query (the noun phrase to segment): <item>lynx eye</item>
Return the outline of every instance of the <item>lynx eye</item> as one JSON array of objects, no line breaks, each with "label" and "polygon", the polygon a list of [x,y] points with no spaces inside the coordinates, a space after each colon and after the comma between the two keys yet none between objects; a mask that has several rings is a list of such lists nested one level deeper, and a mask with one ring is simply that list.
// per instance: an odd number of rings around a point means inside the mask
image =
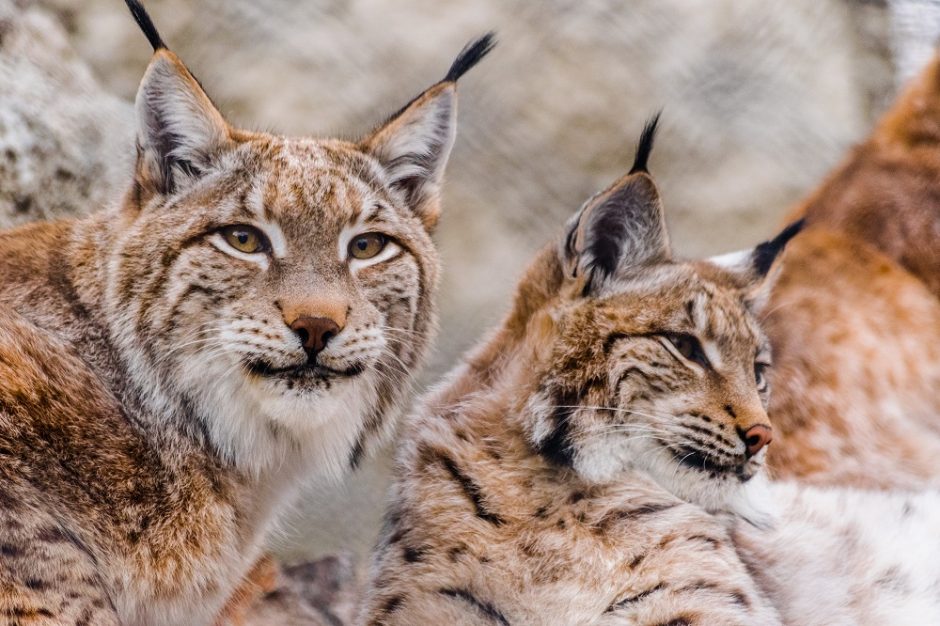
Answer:
[{"label": "lynx eye", "polygon": [[386,246],[389,240],[384,234],[372,232],[356,236],[351,241],[348,248],[350,256],[356,259],[365,260],[370,259],[378,255]]},{"label": "lynx eye", "polygon": [[243,253],[250,254],[254,254],[267,251],[269,247],[266,236],[261,231],[254,227],[246,225],[234,225],[222,228],[220,231],[226,243],[236,250]]},{"label": "lynx eye", "polygon": [[683,333],[671,333],[665,335],[666,340],[669,341],[679,354],[686,359],[694,362],[704,367],[710,367],[710,363],[699,340],[692,335]]},{"label": "lynx eye", "polygon": [[770,364],[759,362],[755,362],[754,367],[755,380],[758,391],[764,391],[767,386],[766,372]]}]

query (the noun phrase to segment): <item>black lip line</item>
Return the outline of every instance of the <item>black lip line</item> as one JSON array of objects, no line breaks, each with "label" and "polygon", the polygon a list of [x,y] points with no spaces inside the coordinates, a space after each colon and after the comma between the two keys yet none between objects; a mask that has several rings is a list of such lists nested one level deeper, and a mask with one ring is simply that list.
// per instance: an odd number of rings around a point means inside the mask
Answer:
[{"label": "black lip line", "polygon": [[704,453],[688,447],[679,447],[665,446],[674,457],[678,463],[684,466],[701,471],[724,474],[734,474],[740,478],[745,476],[743,472],[744,468],[743,464],[739,465],[722,465],[710,460]]},{"label": "black lip line", "polygon": [[308,371],[326,376],[336,376],[351,377],[356,376],[365,371],[366,366],[362,364],[357,364],[344,370],[340,370],[317,364],[305,363],[301,365],[277,368],[271,366],[263,361],[257,360],[245,361],[246,368],[252,373],[260,376],[271,377],[287,375],[299,375]]}]

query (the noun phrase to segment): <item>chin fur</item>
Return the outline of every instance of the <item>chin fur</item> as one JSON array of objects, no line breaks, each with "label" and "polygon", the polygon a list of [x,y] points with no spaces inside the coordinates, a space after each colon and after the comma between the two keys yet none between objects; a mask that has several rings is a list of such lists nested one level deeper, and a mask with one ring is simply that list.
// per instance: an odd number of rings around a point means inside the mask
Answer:
[{"label": "chin fur", "polygon": [[347,467],[348,455],[376,398],[374,371],[369,369],[354,376],[330,378],[327,384],[289,388],[279,379],[261,378],[224,359],[203,360],[191,359],[180,369],[177,384],[185,397],[189,398],[205,423],[209,438],[220,456],[255,476],[271,471],[295,470],[338,479]]},{"label": "chin fur", "polygon": [[[575,469],[584,479],[597,483],[614,482],[625,469],[635,469],[645,472],[661,486],[678,497],[714,513],[732,513],[755,523],[768,523],[772,515],[771,501],[768,493],[766,477],[759,468],[748,480],[743,481],[734,473],[717,473],[699,470],[679,464],[672,455],[657,445],[645,444],[641,441],[634,439],[617,444],[608,440],[581,447],[575,457]],[[756,464],[760,462],[760,456],[750,462]]]},{"label": "chin fur", "polygon": [[750,492],[749,484],[758,478],[756,474],[744,482],[735,473],[714,473],[680,465],[668,452],[661,450],[649,450],[643,457],[646,471],[662,486],[678,497],[714,513],[734,512],[735,507],[746,501],[748,496],[742,495]]}]

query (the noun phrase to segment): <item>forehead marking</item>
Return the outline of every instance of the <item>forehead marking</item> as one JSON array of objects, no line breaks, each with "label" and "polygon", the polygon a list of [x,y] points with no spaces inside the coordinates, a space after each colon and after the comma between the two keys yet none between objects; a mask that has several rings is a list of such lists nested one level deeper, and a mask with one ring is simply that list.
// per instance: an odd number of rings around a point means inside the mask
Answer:
[{"label": "forehead marking", "polygon": [[707,308],[710,298],[704,293],[695,293],[691,302],[692,306],[688,309],[693,327],[697,335],[701,340],[712,335],[711,330],[709,315]]},{"label": "forehead marking", "polygon": [[707,339],[702,342],[702,347],[709,361],[717,369],[722,367],[723,363],[720,350],[716,342],[712,340]]},{"label": "forehead marking", "polygon": [[687,312],[691,319],[695,332],[710,363],[716,368],[720,368],[723,364],[719,342],[715,340],[716,335],[713,316],[719,314],[718,307],[709,305],[715,301],[708,293],[701,292],[696,294],[691,301],[687,303]]}]

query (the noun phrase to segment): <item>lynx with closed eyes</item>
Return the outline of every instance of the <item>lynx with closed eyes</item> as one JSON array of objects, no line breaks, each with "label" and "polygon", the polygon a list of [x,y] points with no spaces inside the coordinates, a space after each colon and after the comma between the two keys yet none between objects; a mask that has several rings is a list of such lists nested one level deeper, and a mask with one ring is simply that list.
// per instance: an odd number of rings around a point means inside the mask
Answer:
[{"label": "lynx with closed eyes", "polygon": [[658,193],[646,168],[657,120],[645,128],[632,171],[586,203],[570,221],[561,240],[543,250],[521,280],[511,312],[501,327],[424,404],[405,432],[391,501],[377,553],[364,616],[366,624],[671,624],[776,624],[777,614],[735,550],[729,530],[717,513],[740,510],[745,491],[759,475],[773,432],[766,412],[770,350],[756,317],[771,282],[766,278],[776,256],[801,225],[795,224],[770,241],[746,252],[704,261],[679,261],[671,253]]},{"label": "lynx with closed eyes", "polygon": [[934,623],[940,620],[940,555],[934,538],[940,519],[940,496],[936,492],[883,494],[770,482],[762,466],[773,435],[766,408],[770,391],[766,376],[772,356],[758,320],[772,284],[774,260],[802,226],[799,221],[751,250],[700,261],[677,260],[670,251],[658,194],[646,167],[656,120],[643,133],[633,171],[587,202],[572,219],[559,242],[543,250],[523,277],[507,320],[423,404],[405,432],[384,529],[375,556],[363,621],[368,625],[442,623],[461,625],[810,626]]}]

